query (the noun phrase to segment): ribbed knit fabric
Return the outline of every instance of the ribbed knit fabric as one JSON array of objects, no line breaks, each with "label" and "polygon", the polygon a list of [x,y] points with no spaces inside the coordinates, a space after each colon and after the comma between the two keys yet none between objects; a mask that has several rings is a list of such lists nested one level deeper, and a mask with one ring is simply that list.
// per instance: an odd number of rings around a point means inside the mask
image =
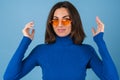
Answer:
[{"label": "ribbed knit fabric", "polygon": [[56,38],[56,42],[51,44],[41,44],[36,46],[32,51],[27,58],[23,60],[25,52],[31,42],[32,41],[28,38],[24,36],[21,42],[19,47],[17,49],[8,66],[4,75],[4,80],[18,80],[24,76],[29,72],[36,66],[40,66],[42,69],[43,76],[43,80],[85,80],[86,72],[87,68],[92,68],[93,70],[96,74],[101,80],[119,80],[118,78],[118,74],[114,64],[112,60],[106,47],[105,43],[103,39],[103,34],[102,32],[100,33],[94,37],[94,41],[95,41],[98,47],[102,60],[98,57],[94,49],[94,48],[87,44],[77,45],[74,44],[72,40],[69,36],[63,37],[58,37]]}]

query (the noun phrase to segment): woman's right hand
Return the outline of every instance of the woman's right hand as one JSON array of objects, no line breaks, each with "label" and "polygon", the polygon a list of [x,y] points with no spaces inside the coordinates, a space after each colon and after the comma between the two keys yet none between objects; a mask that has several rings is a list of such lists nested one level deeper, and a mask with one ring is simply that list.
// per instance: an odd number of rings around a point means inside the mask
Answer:
[{"label": "woman's right hand", "polygon": [[35,31],[33,28],[34,26],[34,22],[31,22],[27,23],[22,31],[24,36],[25,36],[31,39],[32,40],[33,40]]}]

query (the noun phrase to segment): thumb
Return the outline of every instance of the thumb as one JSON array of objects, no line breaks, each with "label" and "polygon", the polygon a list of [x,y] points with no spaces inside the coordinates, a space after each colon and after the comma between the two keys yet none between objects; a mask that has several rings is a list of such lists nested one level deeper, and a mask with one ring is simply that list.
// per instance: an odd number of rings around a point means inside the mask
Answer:
[{"label": "thumb", "polygon": [[35,29],[32,29],[31,36],[32,40],[34,37]]},{"label": "thumb", "polygon": [[96,32],[94,28],[92,28],[92,32],[93,36],[97,33]]}]

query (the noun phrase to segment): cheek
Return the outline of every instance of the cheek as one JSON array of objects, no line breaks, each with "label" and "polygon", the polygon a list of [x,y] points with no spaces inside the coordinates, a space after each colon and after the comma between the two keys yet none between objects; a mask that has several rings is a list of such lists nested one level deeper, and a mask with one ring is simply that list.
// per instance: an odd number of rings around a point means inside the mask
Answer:
[{"label": "cheek", "polygon": [[54,32],[56,32],[57,31],[57,27],[53,27]]},{"label": "cheek", "polygon": [[58,34],[57,28],[58,29],[57,27],[53,27],[53,31],[57,34]]},{"label": "cheek", "polygon": [[66,33],[71,33],[71,26],[69,26],[66,31],[68,32]]}]

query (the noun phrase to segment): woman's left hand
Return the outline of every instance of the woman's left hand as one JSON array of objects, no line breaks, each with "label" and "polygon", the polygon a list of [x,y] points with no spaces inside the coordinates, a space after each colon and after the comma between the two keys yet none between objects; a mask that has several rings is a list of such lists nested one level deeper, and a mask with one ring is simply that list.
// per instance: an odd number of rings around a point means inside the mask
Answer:
[{"label": "woman's left hand", "polygon": [[96,17],[97,29],[96,31],[93,27],[92,30],[93,36],[95,36],[101,32],[104,32],[104,25],[101,20],[100,20],[98,16]]}]

